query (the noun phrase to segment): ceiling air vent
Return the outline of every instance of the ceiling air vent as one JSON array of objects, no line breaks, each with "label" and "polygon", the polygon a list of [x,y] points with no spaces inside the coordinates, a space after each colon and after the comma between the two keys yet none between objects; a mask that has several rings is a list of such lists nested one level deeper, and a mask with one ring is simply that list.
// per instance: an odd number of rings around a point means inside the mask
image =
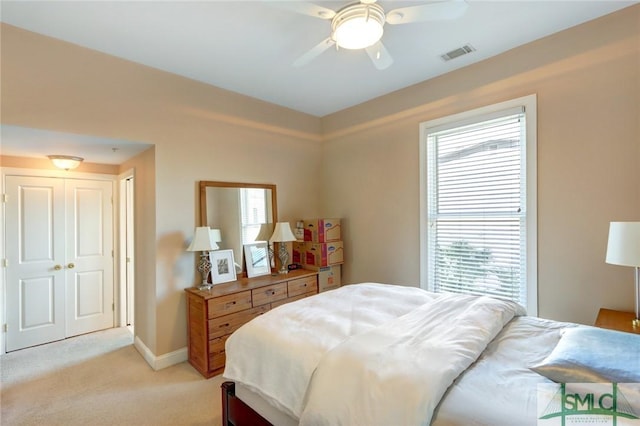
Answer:
[{"label": "ceiling air vent", "polygon": [[441,58],[445,61],[448,61],[461,56],[472,52],[476,50],[474,47],[469,44],[467,44],[463,46],[448,52],[442,55],[441,54]]}]

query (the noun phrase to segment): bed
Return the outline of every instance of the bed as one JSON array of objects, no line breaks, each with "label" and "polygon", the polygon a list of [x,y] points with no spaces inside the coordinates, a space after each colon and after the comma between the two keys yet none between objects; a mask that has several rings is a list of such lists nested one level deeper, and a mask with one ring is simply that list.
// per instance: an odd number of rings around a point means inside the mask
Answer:
[{"label": "bed", "polygon": [[[561,339],[567,340],[566,346],[576,346],[568,339],[581,338],[592,342],[593,336],[565,337],[569,330],[610,333],[628,347],[627,334],[526,316],[524,310],[515,303],[484,297],[432,293],[418,288],[372,283],[363,283],[344,287],[279,307],[253,320],[236,331],[226,342],[227,362],[223,376],[228,380],[223,386],[223,424],[239,426],[244,424],[305,425],[491,425],[536,424],[539,414],[537,392],[540,384],[553,383],[553,374],[567,373],[567,365],[550,362]],[[624,380],[640,379],[640,357],[634,356],[622,368],[605,370],[619,373]],[[640,349],[640,336],[633,342]],[[606,380],[612,377],[595,377]]]}]

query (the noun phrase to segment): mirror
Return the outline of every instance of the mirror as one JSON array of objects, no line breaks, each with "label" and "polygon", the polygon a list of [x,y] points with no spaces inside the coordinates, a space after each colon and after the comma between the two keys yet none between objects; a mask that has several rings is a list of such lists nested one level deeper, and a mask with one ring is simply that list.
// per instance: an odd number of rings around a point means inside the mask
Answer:
[{"label": "mirror", "polygon": [[[207,226],[221,231],[221,240],[218,244],[221,249],[233,249],[238,275],[246,275],[243,246],[258,241],[266,241],[270,236],[270,232],[277,221],[276,186],[271,184],[259,184],[228,182],[200,181],[200,226]],[[263,224],[273,224],[269,227],[262,226]]]}]

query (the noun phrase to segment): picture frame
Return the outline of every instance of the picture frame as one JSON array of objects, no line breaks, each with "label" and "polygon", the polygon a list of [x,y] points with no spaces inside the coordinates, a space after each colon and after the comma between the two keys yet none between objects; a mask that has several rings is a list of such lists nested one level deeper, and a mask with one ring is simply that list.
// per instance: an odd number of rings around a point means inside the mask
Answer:
[{"label": "picture frame", "polygon": [[210,260],[212,265],[211,272],[211,279],[213,285],[236,280],[236,271],[233,250],[229,249],[217,250],[210,252]]},{"label": "picture frame", "polygon": [[269,254],[269,249],[266,242],[255,242],[257,243],[245,244],[244,247],[244,251],[246,263],[246,268],[247,276],[250,278],[258,276],[270,274],[271,272],[271,262]]}]

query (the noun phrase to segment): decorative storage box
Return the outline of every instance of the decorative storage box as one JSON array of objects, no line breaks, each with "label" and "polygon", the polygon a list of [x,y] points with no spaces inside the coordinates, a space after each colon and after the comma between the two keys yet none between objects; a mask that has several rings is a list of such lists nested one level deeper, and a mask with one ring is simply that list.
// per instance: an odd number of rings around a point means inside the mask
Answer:
[{"label": "decorative storage box", "polygon": [[305,242],[303,261],[303,265],[307,265],[321,267],[329,266],[343,263],[344,259],[343,254],[343,241],[336,241],[338,242],[324,243]]},{"label": "decorative storage box", "polygon": [[304,220],[304,241],[323,243],[327,243],[341,240],[341,226],[340,219],[313,219],[309,220]]}]

